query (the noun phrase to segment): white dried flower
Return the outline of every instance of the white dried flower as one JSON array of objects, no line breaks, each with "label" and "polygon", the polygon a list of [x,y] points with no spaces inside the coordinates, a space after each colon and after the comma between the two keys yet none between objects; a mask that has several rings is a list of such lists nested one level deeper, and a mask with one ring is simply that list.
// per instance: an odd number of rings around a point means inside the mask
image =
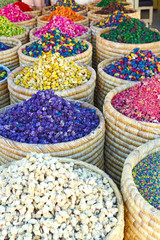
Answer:
[{"label": "white dried flower", "polygon": [[68,240],[97,240],[105,238],[107,235],[117,223],[117,216],[118,210],[116,197],[107,179],[96,173],[84,168],[78,168],[74,166],[74,162],[61,164],[56,158],[52,158],[49,154],[35,154],[30,155],[20,161],[4,166],[0,166],[0,240],[37,240],[41,239],[46,240],[57,240],[61,239]]}]

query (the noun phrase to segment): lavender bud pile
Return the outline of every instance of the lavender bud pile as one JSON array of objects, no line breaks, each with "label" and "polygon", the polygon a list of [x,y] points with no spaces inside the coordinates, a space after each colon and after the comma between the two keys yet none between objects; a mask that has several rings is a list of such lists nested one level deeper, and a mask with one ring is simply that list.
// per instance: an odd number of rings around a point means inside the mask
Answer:
[{"label": "lavender bud pile", "polygon": [[6,113],[0,113],[0,135],[6,138],[23,143],[38,144],[51,144],[70,141],[78,139],[83,137],[87,135],[92,131],[96,129],[99,124],[99,119],[96,111],[85,107],[82,107],[80,102],[76,102],[76,103],[64,100],[64,99],[55,95],[53,90],[47,90],[43,91],[39,91],[35,94],[28,100],[26,100],[22,103],[15,106],[7,110]]}]

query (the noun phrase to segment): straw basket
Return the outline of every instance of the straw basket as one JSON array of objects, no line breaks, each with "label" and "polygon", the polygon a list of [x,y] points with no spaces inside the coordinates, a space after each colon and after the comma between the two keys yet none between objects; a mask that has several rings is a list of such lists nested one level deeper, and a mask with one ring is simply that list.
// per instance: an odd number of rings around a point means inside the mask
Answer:
[{"label": "straw basket", "polygon": [[37,18],[35,17],[29,20],[17,22],[14,22],[14,24],[18,25],[16,26],[26,27],[30,30],[35,27],[36,27],[37,22]]},{"label": "straw basket", "polygon": [[7,45],[12,47],[13,48],[3,51],[1,51],[0,56],[0,64],[1,64],[7,67],[11,70],[12,70],[18,67],[19,65],[18,49],[20,48],[22,44],[21,44],[20,40],[19,40],[15,38],[9,37],[10,38],[6,37],[0,37],[0,42],[1,42]]},{"label": "straw basket", "polygon": [[43,17],[50,16],[50,14],[46,14],[46,15],[39,16],[37,19],[37,26],[38,28],[42,28],[44,26],[48,23],[50,22],[48,21],[46,21],[42,20]]},{"label": "straw basket", "polygon": [[[42,11],[42,15],[51,14],[53,10],[50,10],[51,7],[49,5],[48,7],[44,7]],[[81,15],[87,16],[87,9],[82,10],[77,12],[78,13]],[[85,6],[84,5],[84,7],[85,7]]]},{"label": "straw basket", "polygon": [[152,240],[156,240],[160,239],[160,211],[149,204],[142,196],[135,185],[132,173],[133,168],[144,158],[151,154],[156,153],[154,152],[160,151],[160,139],[155,140],[147,142],[149,143],[144,144],[129,154],[124,164],[123,173],[122,171],[121,187],[125,204],[125,240],[136,239],[147,240],[151,239]]},{"label": "straw basket", "polygon": [[[88,49],[84,52],[76,55],[75,56],[67,57],[70,59],[77,62],[92,66],[92,47],[91,43],[90,43],[87,41],[82,41],[88,45]],[[18,53],[21,67],[23,65],[25,65],[31,63],[32,63],[38,59],[36,58],[27,56],[22,53],[22,49],[23,49],[27,46],[31,44],[33,42],[30,42],[26,44],[19,48]]]},{"label": "straw basket", "polygon": [[128,80],[124,80],[117,77],[112,76],[104,72],[104,67],[108,66],[116,61],[120,60],[122,58],[114,58],[114,60],[112,59],[108,59],[101,62],[98,66],[98,70],[97,87],[96,105],[101,111],[103,110],[103,106],[105,97],[109,91],[111,91],[113,88],[132,82]]},{"label": "straw basket", "polygon": [[129,153],[142,144],[147,142],[147,141],[155,139],[160,137],[160,124],[137,121],[129,118],[125,116],[120,113],[112,106],[111,102],[113,98],[116,94],[128,89],[137,84],[138,83],[128,83],[128,84],[117,87],[110,91],[105,98],[103,109],[106,127],[105,144],[105,170],[112,178],[118,185],[120,182],[121,175],[124,162]]},{"label": "straw basket", "polygon": [[[8,90],[7,77],[5,78],[1,81],[0,82],[0,108],[2,108],[10,104],[9,92]],[[3,69],[7,71],[7,76],[10,72],[10,70],[6,67],[2,65],[0,65],[0,67],[1,67],[5,68]]]},{"label": "straw basket", "polygon": [[19,39],[22,43],[23,44],[27,43],[28,41],[29,43],[29,29],[26,27],[22,27],[25,28],[26,31],[24,33],[17,35],[16,35],[13,37]]},{"label": "straw basket", "polygon": [[[101,31],[103,29],[101,28],[95,27],[95,25],[98,21],[99,20],[95,20],[91,22],[90,27],[91,31],[91,35],[92,41],[91,41],[93,48],[93,53],[92,64],[95,70],[97,68],[96,57],[96,37],[97,33]],[[113,27],[111,28],[112,27],[108,27],[109,30],[113,29]],[[100,18],[99,21],[104,19]]]},{"label": "straw basket", "polygon": [[[55,94],[63,98],[68,97],[72,99],[79,100],[87,102],[91,104],[93,104],[94,100],[94,91],[96,78],[96,74],[94,69],[88,66],[85,67],[91,72],[91,76],[89,80],[89,81],[82,85],[74,88],[58,92],[55,92]],[[31,89],[27,89],[16,84],[14,82],[15,75],[21,71],[25,67],[19,67],[12,72],[8,78],[8,86],[10,93],[11,104],[19,103],[20,102],[30,98],[30,97],[38,91]]]},{"label": "straw basket", "polygon": [[[48,16],[50,16],[48,14],[46,15],[44,15],[37,18],[37,27],[40,28],[46,25],[49,21],[42,20],[43,17]],[[89,27],[89,19],[87,16],[83,16],[86,18],[80,21],[75,21],[75,23],[81,25]]]},{"label": "straw basket", "polygon": [[[106,17],[109,15],[105,14],[99,14],[95,13],[99,10],[91,10],[93,11],[89,11],[88,14],[88,15],[90,22],[101,18],[101,19]],[[140,11],[139,10],[131,9],[129,10],[133,10],[133,13],[126,13],[127,15],[133,18],[141,19],[140,18]]]},{"label": "straw basket", "polygon": [[32,11],[28,11],[24,12],[24,14],[28,14],[32,17],[36,17],[41,16],[42,12],[42,9],[39,7],[30,7],[34,10]]},{"label": "straw basket", "polygon": [[[142,50],[151,50],[157,57],[160,56],[160,41],[150,43],[138,44],[119,43],[107,40],[101,37],[101,34],[109,32],[109,28],[108,30],[107,28],[102,30],[98,33],[97,32],[96,41],[96,55],[97,65],[102,61],[106,59],[108,59],[112,57],[115,58],[123,56],[121,55],[126,55],[130,53],[134,48],[139,48]],[[152,30],[157,31],[156,29],[152,29]]]},{"label": "straw basket", "polygon": [[[102,169],[104,169],[104,158],[103,153],[104,143],[105,129],[105,125],[102,113],[92,105],[85,102],[81,102],[83,107],[85,107],[96,110],[96,114],[98,115],[99,119],[99,124],[96,129],[86,136],[79,139],[73,141],[65,142],[54,144],[34,144],[22,143],[10,140],[4,137],[0,136],[0,164],[1,164],[15,160],[18,160],[25,156],[30,152],[45,153],[49,153],[53,156],[64,157],[71,157],[74,159],[78,159],[85,162],[90,163],[97,166]],[[0,113],[5,113],[7,109],[8,109],[15,105],[11,105],[0,109]],[[74,101],[76,100],[71,100]]]}]

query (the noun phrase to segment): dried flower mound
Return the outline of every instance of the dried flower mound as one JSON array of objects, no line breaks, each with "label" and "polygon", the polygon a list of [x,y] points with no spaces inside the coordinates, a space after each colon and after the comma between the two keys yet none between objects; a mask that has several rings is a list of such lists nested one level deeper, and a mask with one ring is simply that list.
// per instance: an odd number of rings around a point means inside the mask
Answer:
[{"label": "dried flower mound", "polygon": [[113,190],[107,178],[103,177],[99,174],[84,167],[78,166],[71,162],[61,163],[58,158],[54,158],[47,154],[37,154],[35,153],[9,165],[4,165],[0,167],[0,197],[1,201],[0,205],[1,221],[0,235],[5,239],[27,239],[31,240],[42,239],[50,240],[69,239],[81,239],[90,240],[105,239],[107,236],[116,225],[118,212],[117,199]]},{"label": "dried flower mound", "polygon": [[13,23],[8,20],[5,16],[0,16],[0,36],[4,36],[9,37],[19,35],[26,32],[26,29],[22,27],[17,26]]},{"label": "dried flower mound", "polygon": [[6,111],[6,113],[0,113],[0,135],[4,137],[15,141],[33,144],[31,143],[51,144],[72,141],[83,137],[87,135],[92,131],[96,129],[99,124],[99,119],[96,113],[96,111],[82,106],[79,102],[75,103],[67,101],[62,98],[55,95],[53,90],[47,90],[43,91],[39,91],[35,94],[28,100],[26,100],[21,104],[19,104]]},{"label": "dried flower mound", "polygon": [[3,8],[0,9],[0,15],[3,16],[7,17],[11,22],[17,22],[29,20],[32,18],[30,15],[26,14],[23,13],[18,6],[11,4],[9,4]]},{"label": "dried flower mound", "polygon": [[140,20],[132,18],[133,19],[126,19],[121,23],[120,23],[116,29],[113,29],[106,33],[101,34],[101,37],[108,40],[121,43],[133,43],[131,44],[138,43],[149,43],[153,42],[160,41],[160,36],[159,32],[153,31],[150,28],[146,27],[144,23],[140,22]]},{"label": "dried flower mound", "polygon": [[59,6],[69,7],[76,12],[81,11],[85,9],[84,5],[80,5],[78,4],[73,0],[59,0],[52,6],[56,8]]},{"label": "dried flower mound", "polygon": [[60,6],[56,8],[57,9],[53,11],[50,15],[51,16],[46,16],[41,18],[41,20],[48,21],[54,18],[54,16],[58,16],[60,15],[67,18],[71,19],[73,21],[80,21],[86,19],[84,18],[86,17],[82,16],[74,11],[69,7]]},{"label": "dried flower mound", "polygon": [[[97,5],[97,7],[105,7],[110,3],[114,2],[115,0],[101,0]],[[116,1],[117,3],[118,1],[119,0]]]},{"label": "dried flower mound", "polygon": [[25,68],[15,76],[14,80],[15,84],[17,84],[25,88],[28,88],[36,90],[41,90],[52,89],[55,91],[61,91],[76,87],[82,85],[87,82],[90,78],[91,74],[86,67],[85,67],[65,58],[61,57],[59,53],[55,53],[54,55],[50,53],[48,53],[39,58],[35,63],[34,61],[34,65]]},{"label": "dried flower mound", "polygon": [[100,10],[94,13],[99,14],[109,14],[117,10],[122,11],[126,13],[133,13],[134,11],[130,9],[126,9],[123,5],[120,4],[116,1],[110,3],[105,7],[104,7]]},{"label": "dried flower mound", "polygon": [[132,172],[133,177],[137,188],[140,193],[144,198],[150,204],[157,209],[160,210],[160,152],[157,152],[153,154],[148,156],[139,162],[134,168]]},{"label": "dried flower mound", "polygon": [[40,40],[36,41],[32,43],[24,49],[22,49],[23,54],[27,55],[31,57],[37,57],[43,54],[44,53],[51,52],[54,54],[55,52],[59,52],[61,56],[67,57],[76,55],[84,52],[88,49],[88,45],[85,42],[78,40],[70,38],[67,34],[63,34],[59,29],[53,29],[55,30],[51,30],[44,35],[41,36]]},{"label": "dried flower mound", "polygon": [[112,27],[117,26],[125,19],[130,17],[122,11],[117,10],[117,11],[114,12],[110,14],[106,17],[95,24],[94,26],[99,28]]},{"label": "dried flower mound", "polygon": [[31,9],[29,5],[23,2],[17,2],[13,4],[17,6],[18,6],[22,12],[29,11],[33,11],[32,7]]},{"label": "dried flower mound", "polygon": [[88,30],[88,29],[81,25],[79,25],[75,23],[71,20],[67,18],[60,16],[56,16],[51,20],[43,27],[41,29],[37,29],[37,30],[34,34],[34,36],[39,37],[40,37],[45,34],[50,30],[57,28],[59,28],[60,29],[62,33],[66,34],[70,37],[72,38],[75,37],[80,36],[87,32]]},{"label": "dried flower mound", "polygon": [[139,48],[135,48],[129,55],[124,57],[120,60],[113,63],[103,69],[106,73],[112,76],[125,80],[136,81],[140,81],[146,78],[150,78],[160,72],[160,58],[156,58],[156,56],[151,52],[153,51],[145,50],[140,50]]},{"label": "dried flower mound", "polygon": [[149,122],[156,123],[160,123],[160,74],[155,75],[155,76],[148,80],[144,80],[133,87],[122,92],[117,94],[112,100],[112,104],[113,106],[117,111],[130,118],[139,121]]}]

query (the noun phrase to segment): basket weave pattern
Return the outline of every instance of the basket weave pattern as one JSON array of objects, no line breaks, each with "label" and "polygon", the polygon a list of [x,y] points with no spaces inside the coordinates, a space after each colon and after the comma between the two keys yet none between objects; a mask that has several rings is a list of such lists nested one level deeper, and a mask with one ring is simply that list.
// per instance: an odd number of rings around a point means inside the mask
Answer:
[{"label": "basket weave pattern", "polygon": [[19,48],[20,48],[22,44],[21,44],[20,40],[16,39],[18,38],[8,37],[10,38],[6,37],[0,37],[0,42],[1,42],[7,45],[12,47],[13,48],[3,51],[1,51],[0,56],[0,64],[1,64],[7,67],[11,70],[12,70],[18,67],[19,65],[19,60],[18,53],[17,53]]}]

